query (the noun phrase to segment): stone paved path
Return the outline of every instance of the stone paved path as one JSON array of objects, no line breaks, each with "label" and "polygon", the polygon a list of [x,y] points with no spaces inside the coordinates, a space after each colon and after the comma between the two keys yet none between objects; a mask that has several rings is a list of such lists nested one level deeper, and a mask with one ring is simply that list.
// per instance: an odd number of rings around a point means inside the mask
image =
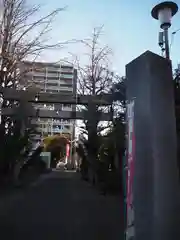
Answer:
[{"label": "stone paved path", "polygon": [[4,207],[0,204],[0,233],[3,240],[9,239],[16,240],[112,240],[119,240],[123,239],[122,226],[122,209],[120,209],[120,200],[118,197],[102,196],[93,188],[87,183],[80,180],[78,174],[73,172],[53,172],[47,177],[39,181],[39,182],[23,193],[15,197],[14,198],[11,203],[4,204]]}]

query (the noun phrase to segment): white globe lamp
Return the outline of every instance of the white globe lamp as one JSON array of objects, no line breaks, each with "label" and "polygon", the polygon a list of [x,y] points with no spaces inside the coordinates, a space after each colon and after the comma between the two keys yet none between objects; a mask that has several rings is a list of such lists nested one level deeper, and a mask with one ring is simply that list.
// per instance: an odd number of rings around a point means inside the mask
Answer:
[{"label": "white globe lamp", "polygon": [[157,5],[152,9],[151,14],[154,19],[159,20],[160,26],[160,28],[164,30],[163,40],[165,45],[165,48],[166,58],[169,59],[169,47],[168,34],[168,30],[171,26],[171,20],[174,15],[178,12],[178,5],[175,3],[170,1],[166,1]]}]

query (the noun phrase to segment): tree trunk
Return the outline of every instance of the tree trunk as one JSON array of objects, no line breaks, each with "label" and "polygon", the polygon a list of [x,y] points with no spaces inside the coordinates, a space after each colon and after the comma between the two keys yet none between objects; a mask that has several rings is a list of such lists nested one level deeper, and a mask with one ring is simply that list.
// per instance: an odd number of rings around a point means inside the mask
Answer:
[{"label": "tree trunk", "polygon": [[19,187],[20,183],[19,178],[20,170],[22,165],[22,161],[20,161],[16,163],[13,170],[13,183],[14,185],[18,185]]}]

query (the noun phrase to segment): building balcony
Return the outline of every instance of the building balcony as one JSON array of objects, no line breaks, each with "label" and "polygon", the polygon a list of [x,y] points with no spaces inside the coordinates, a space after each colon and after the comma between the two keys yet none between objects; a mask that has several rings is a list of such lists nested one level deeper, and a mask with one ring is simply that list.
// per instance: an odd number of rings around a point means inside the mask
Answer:
[{"label": "building balcony", "polygon": [[60,78],[63,79],[68,79],[72,80],[74,76],[73,74],[69,74],[65,73],[67,74],[63,73],[60,73]]},{"label": "building balcony", "polygon": [[73,82],[68,82],[70,83],[65,82],[61,82],[59,85],[61,86],[59,87],[64,87],[73,88]]},{"label": "building balcony", "polygon": [[61,66],[61,70],[60,68],[61,74],[64,74],[69,73],[73,74],[74,72],[74,68],[70,67],[64,68],[66,67]]},{"label": "building balcony", "polygon": [[61,86],[55,86],[57,87],[51,86],[50,87],[47,83],[46,88],[46,92],[50,92],[48,93],[53,92],[51,93],[58,92],[65,92],[63,91],[68,92],[73,92],[73,87],[64,87],[60,85]]},{"label": "building balcony", "polygon": [[60,92],[66,91],[71,92],[73,92],[73,87],[66,87],[60,86],[59,89]]}]

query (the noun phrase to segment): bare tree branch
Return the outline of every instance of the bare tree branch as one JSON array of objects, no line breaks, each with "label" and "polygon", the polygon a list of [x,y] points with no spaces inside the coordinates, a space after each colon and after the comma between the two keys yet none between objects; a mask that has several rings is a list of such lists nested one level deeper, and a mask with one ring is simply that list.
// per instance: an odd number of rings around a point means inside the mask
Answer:
[{"label": "bare tree branch", "polygon": [[[59,42],[51,44],[49,40],[53,22],[56,17],[60,12],[65,10],[67,8],[58,8],[54,10],[47,15],[39,18],[37,17],[38,13],[40,16],[41,6],[39,5],[31,5],[28,0],[3,0],[3,16],[1,25],[2,27],[2,36],[3,34],[1,53],[2,60],[0,68],[1,68],[1,73],[4,68],[6,68],[6,71],[1,78],[1,86],[4,81],[5,87],[10,86],[9,81],[12,81],[12,74],[13,76],[14,82],[16,81],[15,76],[20,80],[20,73],[16,74],[17,69],[22,62],[23,61],[31,58],[35,61],[40,54],[44,51],[48,49],[58,49],[62,48],[63,44],[67,44],[69,42],[61,43]],[[24,73],[21,74],[24,75]],[[12,85],[15,86],[15,84]]]},{"label": "bare tree branch", "polygon": [[96,28],[94,28],[92,35],[93,36],[89,39],[84,40],[80,41],[85,47],[86,51],[86,56],[88,61],[86,65],[84,66],[81,65],[79,60],[76,56],[75,61],[75,65],[78,70],[78,89],[81,94],[97,95],[108,92],[112,83],[113,77],[110,71],[109,70],[109,59],[112,53],[111,49],[107,46],[101,46],[99,42],[99,40],[102,34],[103,26]]},{"label": "bare tree branch", "polygon": [[[63,45],[68,43],[68,41],[64,43],[58,42],[52,43],[52,39],[50,38],[50,34],[53,27],[53,23],[58,14],[67,8],[58,8],[49,13],[48,15],[42,16],[41,9],[41,5],[32,5],[29,0],[2,0],[2,10],[3,14],[1,15],[0,24],[0,28],[1,33],[0,38],[1,45],[0,46],[0,74],[0,87],[10,87],[18,88],[20,84],[22,84],[25,78],[24,77],[27,73],[31,71],[32,66],[27,67],[23,68],[24,62],[30,59],[35,61],[40,54],[45,51],[49,49],[61,49]],[[9,117],[3,116],[2,119],[2,124],[3,126],[7,125],[6,129],[12,129],[11,125],[13,120]],[[13,101],[4,100],[2,94],[2,107],[11,107],[17,103]],[[33,89],[33,83],[31,87]]]}]

